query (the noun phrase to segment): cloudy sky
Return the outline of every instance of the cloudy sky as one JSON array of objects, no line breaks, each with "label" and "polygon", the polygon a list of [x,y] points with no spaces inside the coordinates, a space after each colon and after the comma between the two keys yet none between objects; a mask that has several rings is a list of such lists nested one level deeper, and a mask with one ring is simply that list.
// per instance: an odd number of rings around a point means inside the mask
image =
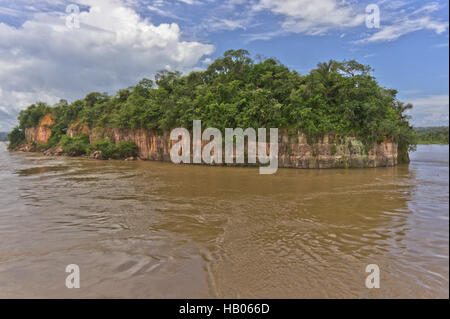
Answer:
[{"label": "cloudy sky", "polygon": [[[92,91],[115,93],[117,89],[136,84],[143,77],[152,78],[156,71],[163,69],[189,71],[203,68],[226,50],[244,48],[252,54],[278,58],[281,62],[303,74],[307,72],[320,61],[354,59],[372,66],[380,85],[398,90],[400,99],[414,104],[412,114],[413,124],[419,126],[449,125],[449,46],[448,1],[373,0],[363,1],[341,0],[152,0],[81,0],[75,1],[53,0],[30,1],[24,0],[0,0],[0,131],[6,131],[15,125],[18,111],[31,103],[42,101],[52,104],[63,98],[72,101]],[[378,5],[380,16],[380,27],[368,26],[366,10],[369,5]]]}]

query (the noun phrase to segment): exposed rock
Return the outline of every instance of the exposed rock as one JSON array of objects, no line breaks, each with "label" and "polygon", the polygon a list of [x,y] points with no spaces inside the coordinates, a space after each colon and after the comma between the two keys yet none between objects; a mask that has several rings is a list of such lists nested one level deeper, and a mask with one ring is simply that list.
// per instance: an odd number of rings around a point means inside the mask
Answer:
[{"label": "exposed rock", "polygon": [[91,155],[91,158],[97,159],[101,159],[102,157],[102,152],[100,150],[96,150],[98,151],[94,151]]},{"label": "exposed rock", "polygon": [[51,114],[46,114],[41,121],[39,127],[33,128],[26,128],[25,131],[25,136],[27,141],[29,142],[33,141],[38,144],[45,143],[47,142],[51,134],[51,131],[50,126],[54,124],[54,122]]},{"label": "exposed rock", "polygon": [[13,151],[22,152],[35,152],[36,150],[36,145],[32,143],[25,143],[27,144],[22,144],[14,149]]},{"label": "exposed rock", "polygon": [[47,156],[58,156],[63,155],[63,150],[62,146],[55,146],[57,147],[53,147],[43,152],[44,155]]}]

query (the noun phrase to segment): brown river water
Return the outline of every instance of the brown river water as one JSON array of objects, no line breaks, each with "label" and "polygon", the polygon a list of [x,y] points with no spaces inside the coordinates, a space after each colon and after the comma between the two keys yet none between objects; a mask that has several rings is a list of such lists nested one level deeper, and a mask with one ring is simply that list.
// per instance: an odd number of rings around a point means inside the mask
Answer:
[{"label": "brown river water", "polygon": [[[275,175],[258,175],[258,168],[233,168],[184,165],[156,162],[98,161],[84,158],[46,157],[39,154],[6,152],[6,143],[0,143],[0,298],[68,298],[79,297],[94,298],[445,298],[449,296],[449,147],[439,145],[419,146],[416,152],[411,153],[412,163],[391,168],[322,170],[279,169]],[[80,289],[68,289],[65,284],[67,264],[77,264],[80,269]],[[378,264],[380,271],[380,288],[368,289],[365,285],[367,264]]]}]

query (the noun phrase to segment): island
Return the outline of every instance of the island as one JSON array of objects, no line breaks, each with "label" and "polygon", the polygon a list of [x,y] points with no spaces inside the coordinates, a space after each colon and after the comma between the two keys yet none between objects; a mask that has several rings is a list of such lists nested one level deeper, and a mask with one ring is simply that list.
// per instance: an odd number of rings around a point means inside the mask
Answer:
[{"label": "island", "polygon": [[170,161],[170,148],[174,142],[169,138],[171,129],[181,127],[191,132],[193,120],[200,120],[203,127],[214,127],[223,132],[227,128],[278,128],[278,155],[279,167],[303,168],[340,168],[392,166],[409,161],[408,152],[414,148],[417,142],[417,134],[411,125],[406,111],[412,108],[412,104],[405,104],[397,99],[397,90],[380,87],[373,74],[373,69],[354,60],[320,62],[315,69],[304,75],[290,69],[274,58],[260,58],[255,62],[246,50],[229,50],[202,71],[194,71],[186,75],[176,71],[159,71],[152,80],[144,78],[137,85],[120,90],[113,96],[98,92],[89,93],[82,99],[68,103],[65,99],[51,106],[43,102],[32,104],[18,114],[19,123],[8,136],[10,151],[38,151],[49,155],[88,156],[97,159],[133,159]]}]

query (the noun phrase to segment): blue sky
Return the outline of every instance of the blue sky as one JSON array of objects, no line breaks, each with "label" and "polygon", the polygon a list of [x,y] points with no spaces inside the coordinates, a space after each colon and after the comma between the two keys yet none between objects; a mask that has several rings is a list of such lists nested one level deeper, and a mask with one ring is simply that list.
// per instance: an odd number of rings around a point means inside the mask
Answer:
[{"label": "blue sky", "polygon": [[[277,0],[158,0],[150,1],[128,0],[90,0],[68,1],[61,0],[27,1],[23,0],[11,1],[0,0],[0,131],[8,130],[16,123],[17,111],[38,100],[52,104],[63,98],[71,101],[93,91],[114,93],[118,89],[133,85],[143,77],[152,78],[156,71],[163,69],[190,71],[204,68],[227,49],[246,48],[254,57],[258,54],[279,59],[282,63],[304,75],[320,61],[355,59],[374,68],[376,77],[382,86],[397,89],[401,100],[415,104],[411,113],[413,125],[423,126],[448,125],[449,89],[449,50],[448,1],[427,1]],[[369,28],[366,23],[367,5],[376,5],[379,10],[380,27]],[[70,13],[80,22],[79,29],[65,23]],[[69,4],[76,4],[80,13],[65,11]]]}]

